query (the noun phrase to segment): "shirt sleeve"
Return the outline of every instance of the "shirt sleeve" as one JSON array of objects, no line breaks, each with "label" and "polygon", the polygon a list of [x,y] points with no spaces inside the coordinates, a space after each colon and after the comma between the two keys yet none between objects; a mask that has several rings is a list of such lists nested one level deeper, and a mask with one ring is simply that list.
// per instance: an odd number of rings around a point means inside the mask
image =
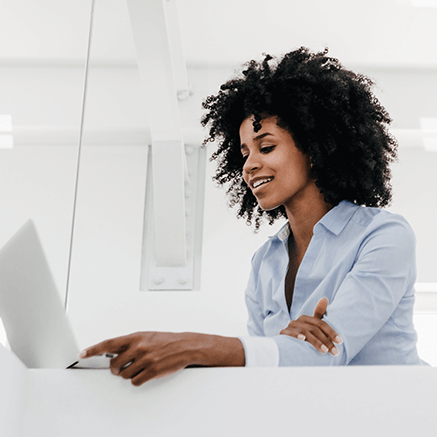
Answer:
[{"label": "shirt sleeve", "polygon": [[416,274],[415,257],[415,236],[409,225],[400,217],[388,223],[382,223],[369,232],[363,241],[357,254],[353,267],[342,282],[328,307],[328,314],[323,319],[336,330],[343,340],[342,344],[337,346],[340,355],[322,354],[314,349],[308,342],[299,342],[289,336],[281,335],[273,337],[279,349],[279,366],[322,365],[347,365],[378,332],[394,313],[402,298],[410,291],[413,297]]},{"label": "shirt sleeve", "polygon": [[[247,310],[249,315],[247,324],[247,328],[250,336],[246,336],[238,337],[243,345],[245,353],[246,367],[277,367],[279,364],[279,350],[277,345],[273,338],[269,337],[265,337],[263,326],[263,322],[264,316],[260,305],[257,299],[250,293],[246,292],[245,298]],[[252,267],[248,283],[247,290],[255,291],[259,267],[256,262],[256,253],[252,259]]]},{"label": "shirt sleeve", "polygon": [[278,367],[279,363],[279,349],[274,339],[270,337],[247,336],[245,337],[238,337],[243,345],[245,353],[246,367]]}]

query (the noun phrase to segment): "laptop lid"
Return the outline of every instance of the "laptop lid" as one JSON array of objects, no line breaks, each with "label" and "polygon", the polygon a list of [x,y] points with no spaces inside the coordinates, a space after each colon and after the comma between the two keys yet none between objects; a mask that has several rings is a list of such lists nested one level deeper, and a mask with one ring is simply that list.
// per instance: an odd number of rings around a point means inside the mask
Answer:
[{"label": "laptop lid", "polygon": [[28,368],[65,368],[77,360],[79,350],[69,321],[64,309],[33,222],[29,220],[18,231],[0,250],[0,315],[12,350]]}]

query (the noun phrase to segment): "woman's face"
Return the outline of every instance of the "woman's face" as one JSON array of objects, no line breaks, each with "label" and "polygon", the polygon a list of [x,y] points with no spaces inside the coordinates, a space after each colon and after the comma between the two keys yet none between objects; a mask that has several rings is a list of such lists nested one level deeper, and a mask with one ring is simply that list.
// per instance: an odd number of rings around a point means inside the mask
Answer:
[{"label": "woman's face", "polygon": [[261,128],[258,132],[254,132],[253,125],[253,117],[249,117],[241,124],[239,132],[242,156],[246,159],[243,168],[243,178],[257,199],[260,207],[265,210],[270,210],[282,205],[289,209],[300,200],[305,200],[314,193],[315,182],[311,175],[310,159],[297,148],[291,134],[286,130],[277,125],[278,117],[267,117],[261,121]]}]

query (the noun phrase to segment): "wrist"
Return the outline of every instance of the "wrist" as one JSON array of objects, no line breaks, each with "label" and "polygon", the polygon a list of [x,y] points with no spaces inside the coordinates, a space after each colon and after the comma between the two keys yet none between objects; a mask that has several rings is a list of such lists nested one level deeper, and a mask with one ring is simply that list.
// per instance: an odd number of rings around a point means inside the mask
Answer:
[{"label": "wrist", "polygon": [[187,352],[187,358],[190,365],[198,365],[212,367],[232,366],[236,367],[241,366],[245,366],[245,354],[243,345],[238,338],[194,333],[185,333],[189,346]]}]

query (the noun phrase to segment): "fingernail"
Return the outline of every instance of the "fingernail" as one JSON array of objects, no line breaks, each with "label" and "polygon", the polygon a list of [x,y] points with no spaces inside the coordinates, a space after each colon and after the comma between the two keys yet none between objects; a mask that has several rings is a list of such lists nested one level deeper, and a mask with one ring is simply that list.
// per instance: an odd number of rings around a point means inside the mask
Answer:
[{"label": "fingernail", "polygon": [[79,354],[79,358],[85,358],[86,356],[87,351],[85,350],[81,351]]},{"label": "fingernail", "polygon": [[331,350],[331,354],[334,356],[337,356],[339,353],[338,349],[335,347],[334,346]]},{"label": "fingernail", "polygon": [[340,344],[343,342],[342,338],[338,335],[337,335],[334,341],[335,343]]},{"label": "fingernail", "polygon": [[306,337],[305,335],[301,334],[300,333],[297,337],[299,340],[304,341],[305,341]]},{"label": "fingernail", "polygon": [[324,345],[322,345],[321,348],[322,352],[324,353],[328,352],[328,348]]}]

